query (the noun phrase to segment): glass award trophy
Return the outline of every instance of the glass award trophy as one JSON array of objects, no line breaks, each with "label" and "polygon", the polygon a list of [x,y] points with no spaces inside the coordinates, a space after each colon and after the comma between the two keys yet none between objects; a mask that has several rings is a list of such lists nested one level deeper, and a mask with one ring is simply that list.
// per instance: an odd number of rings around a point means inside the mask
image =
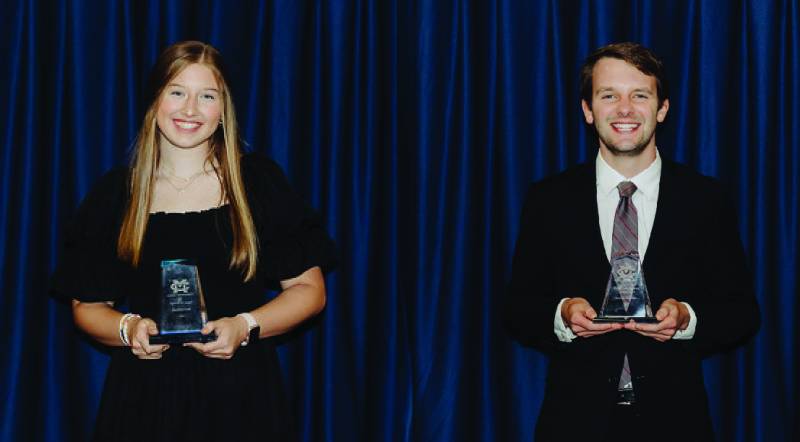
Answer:
[{"label": "glass award trophy", "polygon": [[611,264],[611,272],[602,306],[598,316],[592,321],[596,323],[619,322],[626,322],[631,321],[647,323],[655,323],[659,321],[654,317],[638,253],[633,253],[622,255],[613,258]]},{"label": "glass award trophy", "polygon": [[190,342],[209,342],[216,339],[216,334],[202,335],[201,330],[207,321],[207,314],[197,266],[186,260],[161,260],[162,290],[158,327],[160,333],[149,338],[151,344],[172,344]]}]

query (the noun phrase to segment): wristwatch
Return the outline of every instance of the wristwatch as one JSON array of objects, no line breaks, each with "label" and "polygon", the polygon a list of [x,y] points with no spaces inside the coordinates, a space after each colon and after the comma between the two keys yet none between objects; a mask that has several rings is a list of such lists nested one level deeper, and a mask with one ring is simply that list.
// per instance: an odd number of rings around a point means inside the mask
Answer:
[{"label": "wristwatch", "polygon": [[245,346],[248,344],[251,337],[254,336],[254,330],[256,338],[257,338],[259,330],[259,326],[252,314],[248,313],[241,313],[237,315],[245,319],[247,323],[248,327],[248,334],[244,341],[241,342],[240,346]]}]

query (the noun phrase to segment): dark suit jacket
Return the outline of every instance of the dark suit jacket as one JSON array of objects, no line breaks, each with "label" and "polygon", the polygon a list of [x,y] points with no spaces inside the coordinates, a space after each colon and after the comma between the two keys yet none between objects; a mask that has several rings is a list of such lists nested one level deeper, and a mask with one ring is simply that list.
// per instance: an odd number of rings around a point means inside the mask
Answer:
[{"label": "dark suit jacket", "polygon": [[639,440],[713,440],[700,360],[710,354],[735,347],[756,333],[761,320],[736,225],[736,216],[717,182],[680,165],[663,159],[657,210],[642,268],[654,310],[668,297],[691,304],[699,321],[692,340],[672,340],[664,343],[624,330],[589,338],[578,338],[569,343],[560,343],[553,332],[553,320],[558,302],[565,297],[584,297],[599,312],[610,270],[599,229],[594,162],[584,164],[532,185],[526,196],[514,258],[506,314],[507,323],[515,339],[546,354],[550,359],[544,400],[536,430],[536,441],[600,439],[606,432],[615,397],[624,356],[627,351],[643,421],[654,431]]}]

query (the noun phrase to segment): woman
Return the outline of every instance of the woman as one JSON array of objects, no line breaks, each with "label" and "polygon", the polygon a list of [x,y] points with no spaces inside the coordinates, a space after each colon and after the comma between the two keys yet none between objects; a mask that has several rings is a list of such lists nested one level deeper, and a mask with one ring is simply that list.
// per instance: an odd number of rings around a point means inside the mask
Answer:
[{"label": "woman", "polygon": [[[84,200],[68,233],[64,253],[52,281],[55,293],[71,300],[76,325],[93,338],[113,349],[95,430],[95,440],[284,440],[293,438],[288,409],[283,394],[276,352],[269,337],[284,333],[323,310],[325,299],[323,272],[333,265],[335,252],[316,215],[306,207],[291,188],[277,164],[262,156],[241,153],[234,107],[219,52],[205,43],[188,41],[169,46],[158,58],[151,76],[152,97],[136,142],[132,166],[107,173]],[[150,337],[159,333],[157,322],[161,292],[161,260],[189,259],[197,265],[209,320],[201,333],[217,335],[213,342],[164,345],[151,344]],[[266,304],[265,289],[279,285],[282,292]],[[124,314],[115,307],[125,304],[129,313]]]}]

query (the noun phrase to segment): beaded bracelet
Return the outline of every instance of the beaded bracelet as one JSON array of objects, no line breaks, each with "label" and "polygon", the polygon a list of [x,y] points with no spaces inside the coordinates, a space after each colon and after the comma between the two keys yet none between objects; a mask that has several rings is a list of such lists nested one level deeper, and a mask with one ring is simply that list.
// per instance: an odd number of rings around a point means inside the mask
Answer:
[{"label": "beaded bracelet", "polygon": [[120,318],[119,325],[119,335],[120,339],[124,346],[131,346],[129,339],[127,327],[127,323],[133,318],[137,318],[141,319],[141,315],[130,313],[126,313]]},{"label": "beaded bracelet", "polygon": [[258,324],[254,317],[250,313],[244,312],[246,313],[241,313],[236,315],[236,317],[242,317],[247,322],[248,328],[248,334],[244,340],[239,344],[242,346],[247,346],[249,342],[250,332],[258,326]]}]

